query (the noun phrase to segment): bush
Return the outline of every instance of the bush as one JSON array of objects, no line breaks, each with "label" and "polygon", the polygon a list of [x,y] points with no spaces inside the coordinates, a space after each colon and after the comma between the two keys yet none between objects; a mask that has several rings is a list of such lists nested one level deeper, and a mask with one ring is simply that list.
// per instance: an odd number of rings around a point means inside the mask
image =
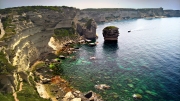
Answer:
[{"label": "bush", "polygon": [[13,66],[9,63],[8,62],[7,58],[6,60],[6,55],[2,52],[0,52],[0,74],[8,74],[12,72],[15,68],[14,66]]},{"label": "bush", "polygon": [[92,21],[94,20],[91,19],[89,20],[87,20],[89,21],[85,24],[86,28],[90,30]]}]

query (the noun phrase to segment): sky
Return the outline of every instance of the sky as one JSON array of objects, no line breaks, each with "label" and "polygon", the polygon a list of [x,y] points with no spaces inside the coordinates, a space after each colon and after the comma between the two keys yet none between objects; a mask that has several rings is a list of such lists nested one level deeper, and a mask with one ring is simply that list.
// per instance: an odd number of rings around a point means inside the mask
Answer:
[{"label": "sky", "polygon": [[12,7],[25,6],[41,5],[46,6],[65,6],[74,7],[82,9],[87,8],[136,8],[158,8],[163,7],[161,8],[167,9],[180,10],[180,0],[0,0],[0,9]]}]

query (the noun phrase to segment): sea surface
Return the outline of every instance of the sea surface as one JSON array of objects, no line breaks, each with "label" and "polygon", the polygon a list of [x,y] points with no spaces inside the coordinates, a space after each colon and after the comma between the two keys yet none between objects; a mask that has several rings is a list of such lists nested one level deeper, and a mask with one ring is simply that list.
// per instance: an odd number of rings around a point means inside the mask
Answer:
[{"label": "sea surface", "polygon": [[[131,96],[134,94],[139,94],[143,96],[139,101],[180,101],[180,18],[176,17],[171,18],[165,18],[143,19],[136,19],[124,20],[112,22],[101,24],[97,26],[97,33],[99,38],[97,40],[98,44],[94,48],[87,45],[82,45],[79,51],[77,51],[74,55],[78,58],[73,61],[69,59],[64,60],[62,66],[64,70],[63,72],[66,78],[74,88],[78,89],[84,92],[91,90],[101,95],[105,101],[138,101]],[[102,30],[107,26],[118,26],[120,35],[119,35],[117,43],[104,43],[104,39],[102,35]],[[112,87],[107,90],[98,90],[93,87],[97,84],[106,84]],[[94,61],[89,58],[93,56],[97,58]],[[128,33],[129,29],[132,32]]]}]

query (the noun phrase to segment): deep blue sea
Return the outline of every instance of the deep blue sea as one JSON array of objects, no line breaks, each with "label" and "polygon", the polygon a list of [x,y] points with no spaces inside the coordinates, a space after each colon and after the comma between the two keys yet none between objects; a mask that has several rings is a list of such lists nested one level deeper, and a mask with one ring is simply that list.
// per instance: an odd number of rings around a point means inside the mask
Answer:
[{"label": "deep blue sea", "polygon": [[[97,40],[98,44],[94,48],[87,45],[82,45],[80,49],[75,55],[78,58],[74,61],[68,60],[64,60],[62,66],[64,70],[64,74],[66,78],[74,88],[78,89],[84,92],[91,90],[102,95],[103,99],[106,101],[137,101],[131,96],[134,94],[141,94],[143,98],[138,101],[180,101],[180,18],[176,17],[171,18],[166,18],[144,19],[137,19],[123,20],[101,24],[97,28],[97,33],[99,37]],[[102,30],[107,26],[115,26],[119,28],[119,35],[117,44],[105,43],[102,34]],[[103,91],[95,89],[93,86],[97,84],[106,84],[111,86],[111,88]],[[90,60],[90,56],[95,56],[97,60]],[[127,30],[131,30],[130,34]]]}]

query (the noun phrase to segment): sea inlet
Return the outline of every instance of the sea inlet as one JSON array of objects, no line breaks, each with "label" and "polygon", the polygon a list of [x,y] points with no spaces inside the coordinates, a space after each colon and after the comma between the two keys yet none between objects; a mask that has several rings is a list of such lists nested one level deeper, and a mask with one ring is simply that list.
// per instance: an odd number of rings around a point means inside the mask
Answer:
[{"label": "sea inlet", "polygon": [[[77,59],[73,61],[67,59],[63,61],[62,65],[63,69],[63,73],[65,77],[70,83],[73,87],[80,90],[84,92],[91,90],[101,95],[105,101],[131,101],[138,100],[133,98],[133,94],[138,94],[142,95],[142,99],[138,99],[141,101],[180,101],[180,26],[180,18],[176,17],[171,18],[137,19],[123,20],[101,24],[98,25],[97,32],[99,37],[97,40],[98,43],[97,46],[91,47],[87,45],[82,45],[79,51],[75,54]],[[103,38],[102,31],[106,26],[115,26],[119,28],[119,35],[117,43],[105,43]],[[97,84],[106,84],[110,86],[110,89],[104,90],[98,90],[93,87]],[[90,59],[90,57],[97,57],[94,59]],[[128,33],[129,29],[132,32]]]}]

